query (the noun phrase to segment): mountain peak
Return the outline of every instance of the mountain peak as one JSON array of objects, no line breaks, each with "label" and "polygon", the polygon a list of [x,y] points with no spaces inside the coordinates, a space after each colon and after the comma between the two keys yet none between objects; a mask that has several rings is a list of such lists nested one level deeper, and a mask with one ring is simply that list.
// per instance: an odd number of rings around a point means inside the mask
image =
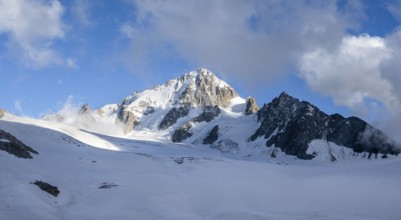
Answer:
[{"label": "mountain peak", "polygon": [[[188,73],[183,76],[182,79],[185,80],[181,89],[177,92],[177,96],[176,103],[182,104],[186,104],[192,106],[196,106],[200,107],[211,106],[217,105],[221,107],[226,107],[230,104],[232,99],[238,96],[237,92],[230,86],[227,83],[220,79],[213,73],[209,70],[204,68],[199,69]],[[187,76],[193,77],[188,79]]]},{"label": "mountain peak", "polygon": [[287,93],[284,91],[283,92],[282,91],[278,97],[277,97],[280,102],[283,101],[289,101],[289,100],[293,101],[297,100],[295,101],[299,101],[299,100],[291,96]]}]

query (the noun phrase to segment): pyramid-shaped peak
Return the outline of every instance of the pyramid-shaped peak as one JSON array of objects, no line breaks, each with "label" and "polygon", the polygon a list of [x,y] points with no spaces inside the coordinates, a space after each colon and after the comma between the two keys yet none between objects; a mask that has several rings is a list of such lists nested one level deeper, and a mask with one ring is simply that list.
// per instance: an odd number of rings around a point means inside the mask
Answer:
[{"label": "pyramid-shaped peak", "polygon": [[287,93],[283,91],[284,92],[281,92],[279,96],[276,98],[278,102],[282,103],[283,102],[295,102],[295,101],[299,102],[299,100],[291,96]]},{"label": "pyramid-shaped peak", "polygon": [[294,97],[292,97],[287,93],[284,91],[280,93],[279,98],[281,99],[292,98]]},{"label": "pyramid-shaped peak", "polygon": [[224,81],[220,79],[213,73],[209,70],[204,68],[199,69],[186,74],[181,78],[184,82],[182,88],[178,94],[178,98],[176,100],[180,103],[184,103],[188,104],[192,106],[212,106],[217,105],[221,107],[226,107],[230,104],[232,99],[238,96],[237,92],[230,86]]}]

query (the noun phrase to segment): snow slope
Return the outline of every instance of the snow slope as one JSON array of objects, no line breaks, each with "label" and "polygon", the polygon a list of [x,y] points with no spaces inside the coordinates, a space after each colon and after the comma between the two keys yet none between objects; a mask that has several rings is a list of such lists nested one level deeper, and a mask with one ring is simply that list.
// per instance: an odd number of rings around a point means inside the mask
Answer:
[{"label": "snow slope", "polygon": [[[401,159],[345,161],[334,163],[315,161],[304,161],[289,157],[270,159],[266,157],[248,158],[243,155],[222,154],[217,150],[202,145],[174,144],[163,141],[136,140],[125,136],[113,136],[84,131],[67,125],[24,118],[10,117],[0,121],[0,128],[10,133],[39,152],[33,159],[19,159],[0,150],[0,219],[173,219],[344,219],[398,219],[401,215],[400,192],[401,174],[399,170]],[[61,193],[57,198],[42,191],[30,182],[41,180],[57,186]],[[110,188],[101,187],[109,184]]]}]

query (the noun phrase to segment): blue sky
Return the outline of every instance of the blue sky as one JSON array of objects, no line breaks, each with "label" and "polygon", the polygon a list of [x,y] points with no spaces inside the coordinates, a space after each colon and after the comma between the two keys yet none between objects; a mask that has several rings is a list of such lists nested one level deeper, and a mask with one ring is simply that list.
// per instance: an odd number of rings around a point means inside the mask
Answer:
[{"label": "blue sky", "polygon": [[401,130],[401,72],[401,28],[401,0],[338,0],[298,0],[294,1],[258,0],[166,0],[162,1],[116,0],[95,1],[83,0],[0,0],[0,107],[20,115],[39,117],[49,112],[57,112],[70,96],[78,104],[87,103],[95,109],[106,104],[119,102],[134,91],[148,88],[189,71],[202,67],[210,69],[236,89],[242,97],[254,96],[259,104],[267,103],[282,91],[301,99],[309,101],[328,113],[338,112],[347,116],[356,115],[380,127],[396,138],[396,129]]}]

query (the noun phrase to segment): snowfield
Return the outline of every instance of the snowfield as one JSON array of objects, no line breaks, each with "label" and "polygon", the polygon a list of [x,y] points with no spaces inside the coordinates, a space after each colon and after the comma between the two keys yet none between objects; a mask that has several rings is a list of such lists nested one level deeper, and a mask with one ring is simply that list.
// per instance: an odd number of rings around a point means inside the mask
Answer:
[{"label": "snowfield", "polygon": [[[173,144],[165,140],[140,139],[132,137],[95,133],[60,123],[10,116],[0,122],[0,129],[10,133],[38,152],[33,159],[21,159],[0,150],[0,219],[124,219],[225,219],[229,220],[262,219],[400,219],[401,213],[401,159],[395,158],[372,160],[363,159],[343,160],[332,163],[327,160],[304,161],[278,153],[279,157],[269,158],[270,151],[259,140],[255,141],[251,150],[240,149],[239,153],[222,153],[205,145]],[[56,198],[32,184],[35,180],[41,180],[58,187],[60,194]],[[319,150],[319,144],[329,144],[315,141],[310,150]],[[342,153],[337,146],[331,146],[336,154]],[[231,128],[232,135],[239,131]]]}]

